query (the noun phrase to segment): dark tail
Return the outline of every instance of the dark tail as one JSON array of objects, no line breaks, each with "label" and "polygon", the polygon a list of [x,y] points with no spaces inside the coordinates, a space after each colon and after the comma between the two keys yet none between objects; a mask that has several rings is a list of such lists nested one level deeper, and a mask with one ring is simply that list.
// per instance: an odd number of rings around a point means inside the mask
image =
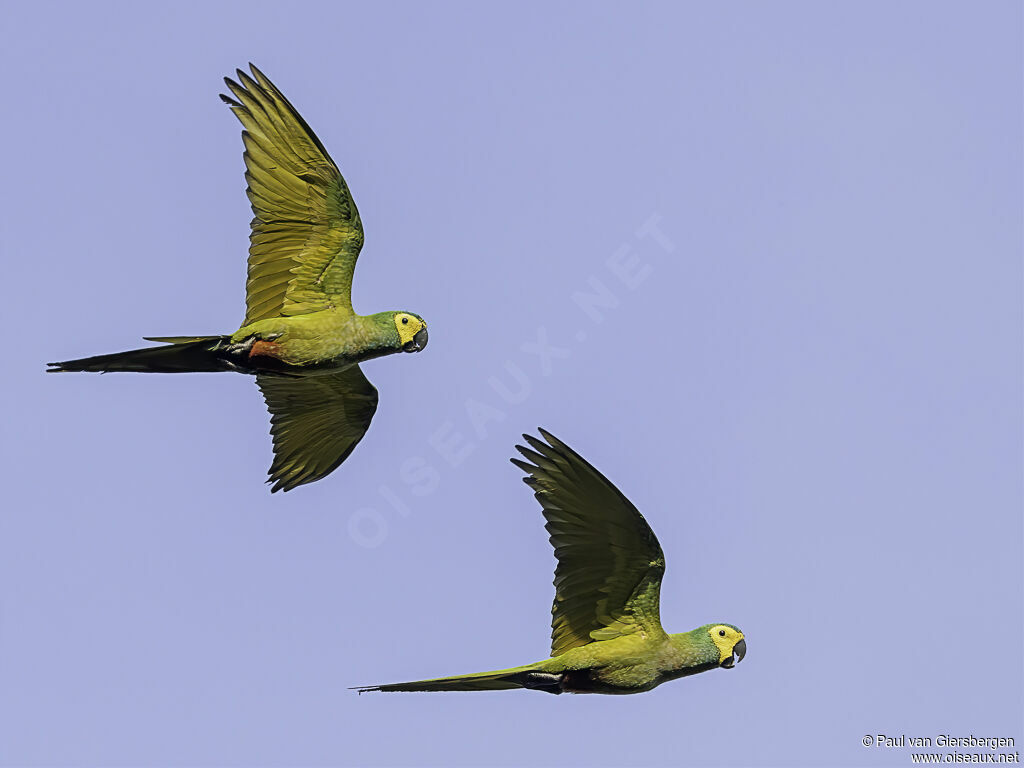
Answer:
[{"label": "dark tail", "polygon": [[205,337],[147,337],[147,340],[166,342],[161,346],[152,347],[61,362],[49,363],[48,372],[113,372],[118,371],[172,373],[185,372],[213,372],[237,370],[223,350],[225,343],[229,337],[221,336]]},{"label": "dark tail", "polygon": [[477,691],[525,688],[557,694],[562,692],[560,673],[541,672],[528,666],[497,671],[401,683],[356,687],[357,692],[431,692],[454,691]]}]

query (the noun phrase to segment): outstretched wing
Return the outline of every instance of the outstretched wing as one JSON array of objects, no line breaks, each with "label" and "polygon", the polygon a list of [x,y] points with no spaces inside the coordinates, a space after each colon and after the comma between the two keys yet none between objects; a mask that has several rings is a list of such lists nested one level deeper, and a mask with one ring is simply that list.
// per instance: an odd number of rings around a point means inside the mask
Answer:
[{"label": "outstretched wing", "polygon": [[364,376],[358,365],[353,365],[339,372],[322,375],[298,376],[270,373],[257,373],[256,380],[271,415],[271,433],[273,438],[274,458],[269,473],[273,493],[279,490],[288,491],[302,484],[313,482],[327,476],[346,459],[366,432],[376,410],[378,399],[377,390]]},{"label": "outstretched wing", "polygon": [[541,503],[557,561],[554,582],[556,592],[552,610],[552,657],[578,646],[640,631],[656,634],[663,633],[659,613],[660,586],[665,566],[663,553],[656,537],[638,510],[596,469],[554,436],[540,429],[547,443],[528,435],[523,436],[532,449],[517,445],[517,450],[533,464],[514,458],[513,462],[528,474],[524,479]]},{"label": "outstretched wing", "polygon": [[255,216],[251,223],[245,325],[265,318],[305,314],[333,307],[351,309],[351,283],[355,264],[364,239],[360,217],[345,182],[330,155],[300,115],[266,76],[250,63],[254,78],[238,69],[238,82],[224,78],[234,98],[221,95],[242,124],[248,196]]}]

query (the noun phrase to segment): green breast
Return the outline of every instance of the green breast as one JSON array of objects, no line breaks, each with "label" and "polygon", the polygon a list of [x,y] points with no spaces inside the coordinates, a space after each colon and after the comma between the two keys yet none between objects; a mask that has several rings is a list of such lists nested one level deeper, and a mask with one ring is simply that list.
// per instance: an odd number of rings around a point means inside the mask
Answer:
[{"label": "green breast", "polygon": [[300,316],[269,318],[243,327],[232,336],[232,341],[241,341],[254,335],[261,339],[274,341],[275,356],[286,364],[306,368],[320,367],[334,369],[395,351],[382,346],[381,330],[377,325],[360,316],[331,309]]}]

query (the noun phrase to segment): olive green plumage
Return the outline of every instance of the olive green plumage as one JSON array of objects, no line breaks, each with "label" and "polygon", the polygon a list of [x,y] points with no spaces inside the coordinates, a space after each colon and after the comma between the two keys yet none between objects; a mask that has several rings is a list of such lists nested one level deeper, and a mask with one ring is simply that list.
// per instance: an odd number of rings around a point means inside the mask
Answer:
[{"label": "olive green plumage", "polygon": [[552,619],[551,658],[521,667],[404,683],[361,687],[358,691],[465,691],[525,688],[552,692],[623,694],[645,692],[666,681],[720,667],[731,668],[747,653],[744,635],[733,624],[707,624],[682,634],[666,634],[659,617],[660,587],[666,564],[660,545],[642,515],[616,487],[573,450],[544,430],[539,430],[546,442],[524,434],[528,447],[516,446],[527,461],[511,459],[528,474],[524,479],[540,502],[557,561]]},{"label": "olive green plumage", "polygon": [[319,139],[280,91],[251,63],[252,77],[239,69],[238,82],[224,78],[232,96],[220,95],[242,124],[247,190],[254,215],[251,225],[245,316],[241,327],[231,335],[191,337],[146,337],[164,345],[49,364],[52,371],[214,372],[230,370],[254,375],[270,412],[275,457],[269,472],[272,491],[285,490],[323,478],[345,460],[368,429],[377,405],[377,392],[361,371],[358,363],[392,353],[421,351],[427,343],[426,322],[413,312],[389,311],[366,316],[356,315],[351,304],[352,277],[363,240],[362,222],[345,181]]}]

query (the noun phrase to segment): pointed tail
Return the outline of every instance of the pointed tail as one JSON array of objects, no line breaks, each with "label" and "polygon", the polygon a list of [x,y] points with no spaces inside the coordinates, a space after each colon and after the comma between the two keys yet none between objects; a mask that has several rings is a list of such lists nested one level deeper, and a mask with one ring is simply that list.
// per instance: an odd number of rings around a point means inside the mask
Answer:
[{"label": "pointed tail", "polygon": [[551,693],[561,693],[562,674],[543,672],[529,666],[505,670],[400,683],[369,686],[363,686],[355,688],[360,694],[364,692],[420,692],[500,690],[522,688],[541,690]]},{"label": "pointed tail", "polygon": [[147,337],[147,340],[165,342],[162,346],[151,347],[60,362],[48,363],[48,372],[112,372],[119,371],[173,373],[186,372],[212,372],[236,370],[226,355],[219,351],[228,337],[224,336],[203,337]]}]

